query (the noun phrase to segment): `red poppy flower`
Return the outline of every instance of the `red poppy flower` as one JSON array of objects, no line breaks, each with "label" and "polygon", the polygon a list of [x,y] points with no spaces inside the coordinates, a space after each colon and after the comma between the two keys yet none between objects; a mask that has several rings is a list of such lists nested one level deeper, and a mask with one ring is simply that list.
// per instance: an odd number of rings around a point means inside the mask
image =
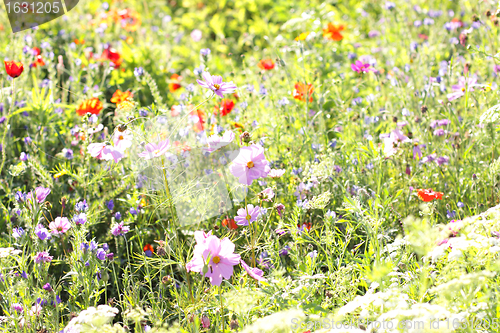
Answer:
[{"label": "red poppy flower", "polygon": [[299,82],[297,82],[294,87],[293,94],[294,99],[300,100],[302,101],[306,101],[307,96],[303,96],[307,94],[309,98],[309,102],[313,101],[312,93],[313,95],[314,87],[310,84],[306,84]]},{"label": "red poppy flower", "polygon": [[143,251],[145,252],[149,250],[150,251],[153,253],[154,251],[154,249],[151,244],[147,243],[149,244],[147,244],[143,247]]},{"label": "red poppy flower", "polygon": [[[218,107],[215,107],[221,112],[222,116],[225,116],[230,113],[233,109],[235,105],[234,101],[233,101],[229,99],[223,99]],[[217,115],[217,112],[216,113]]]},{"label": "red poppy flower", "polygon": [[169,83],[169,88],[170,92],[174,92],[182,87],[179,83],[181,81],[182,77],[177,74],[174,74],[169,78],[175,82],[173,82]]},{"label": "red poppy flower", "polygon": [[20,76],[24,70],[23,65],[21,62],[9,61],[4,61],[6,71],[9,76],[13,78],[16,78]]},{"label": "red poppy flower", "polygon": [[103,108],[103,104],[102,103],[99,99],[94,97],[94,98],[89,99],[82,102],[79,106],[76,111],[79,116],[83,116],[87,113],[98,115]]},{"label": "red poppy flower", "polygon": [[323,37],[332,40],[336,41],[340,41],[343,39],[343,35],[339,32],[345,30],[345,26],[341,24],[328,23],[328,27],[323,29]]},{"label": "red poppy flower", "polygon": [[232,230],[234,230],[238,227],[234,220],[235,219],[224,219],[222,222],[222,226],[227,227]]},{"label": "red poppy flower", "polygon": [[123,60],[121,57],[121,56],[117,50],[113,48],[109,48],[104,50],[101,56],[101,61],[105,61],[107,60],[111,61],[114,65],[115,67],[119,67],[121,64]]},{"label": "red poppy flower", "polygon": [[118,104],[122,102],[127,100],[129,97],[133,97],[133,94],[129,91],[122,92],[121,90],[117,89],[113,95],[110,101],[113,103]]},{"label": "red poppy flower", "polygon": [[196,120],[194,123],[193,129],[198,133],[204,130],[204,126],[205,120],[204,121],[205,115],[205,114],[203,111],[199,110],[193,110],[190,114],[192,120]]},{"label": "red poppy flower", "polygon": [[270,70],[274,68],[275,66],[275,64],[272,59],[261,59],[257,65],[260,69],[265,70]]},{"label": "red poppy flower", "polygon": [[426,202],[430,202],[436,199],[442,199],[443,193],[439,192],[435,192],[431,189],[418,189],[417,192],[418,196],[422,201]]}]

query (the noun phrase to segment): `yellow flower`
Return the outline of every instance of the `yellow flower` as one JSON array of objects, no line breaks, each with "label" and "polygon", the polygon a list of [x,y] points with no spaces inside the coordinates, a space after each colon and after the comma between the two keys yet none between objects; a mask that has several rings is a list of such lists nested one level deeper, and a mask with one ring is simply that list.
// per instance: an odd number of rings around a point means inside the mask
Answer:
[{"label": "yellow flower", "polygon": [[301,33],[298,37],[295,38],[296,41],[300,41],[305,40],[310,33],[311,32],[305,32]]},{"label": "yellow flower", "polygon": [[491,91],[492,87],[492,83],[487,83],[484,88],[484,91],[487,92]]},{"label": "yellow flower", "polygon": [[64,175],[68,174],[68,171],[64,170],[62,170],[62,171],[54,175],[54,179],[55,177],[56,179]]}]

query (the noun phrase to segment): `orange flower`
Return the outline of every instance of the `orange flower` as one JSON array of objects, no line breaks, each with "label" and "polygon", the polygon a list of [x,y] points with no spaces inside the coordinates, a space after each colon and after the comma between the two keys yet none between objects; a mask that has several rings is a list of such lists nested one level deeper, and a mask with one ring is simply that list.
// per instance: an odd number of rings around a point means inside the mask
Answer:
[{"label": "orange flower", "polygon": [[205,114],[203,111],[199,110],[195,110],[191,112],[190,113],[191,119],[196,120],[194,124],[193,129],[198,133],[204,130],[204,126],[205,120],[204,121]]},{"label": "orange flower", "polygon": [[74,39],[74,43],[78,45],[79,44],[83,45],[85,42],[85,40],[84,39],[78,40],[80,39]]},{"label": "orange flower", "polygon": [[[221,112],[222,116],[225,116],[231,112],[235,105],[234,101],[229,99],[222,99],[222,100],[219,106],[217,107],[220,112]],[[217,115],[217,112],[216,113]]]},{"label": "orange flower", "polygon": [[222,222],[222,226],[227,227],[232,230],[234,230],[238,227],[234,220],[235,219],[224,219]]},{"label": "orange flower", "polygon": [[345,30],[345,26],[341,24],[328,23],[328,27],[323,29],[323,37],[332,40],[336,41],[340,41],[344,38],[340,32],[344,30]]},{"label": "orange flower", "polygon": [[182,77],[177,74],[174,74],[169,78],[175,82],[173,82],[169,83],[169,88],[170,92],[174,92],[182,87],[179,83],[182,79]]},{"label": "orange flower", "polygon": [[35,58],[35,60],[31,65],[31,67],[36,68],[38,66],[44,66],[45,64],[45,63],[41,55],[37,55]]},{"label": "orange flower", "polygon": [[133,97],[133,94],[129,91],[122,92],[121,90],[117,89],[113,95],[110,101],[118,105],[120,103],[126,101],[129,97]]},{"label": "orange flower", "polygon": [[296,40],[294,41],[300,41],[305,40],[310,33],[311,32],[304,32],[302,33],[294,39]]},{"label": "orange flower", "polygon": [[297,82],[294,87],[293,94],[294,99],[300,100],[302,101],[306,101],[307,96],[303,96],[307,94],[309,98],[309,102],[313,101],[312,93],[313,95],[314,87],[310,84],[306,84],[299,82]]},{"label": "orange flower", "polygon": [[127,31],[132,32],[137,30],[141,24],[141,18],[140,14],[136,11],[132,9],[126,8],[128,9],[119,10],[117,13],[117,17],[115,17],[116,22],[121,24],[122,27]]},{"label": "orange flower", "polygon": [[23,65],[21,62],[9,61],[4,61],[6,71],[9,76],[13,78],[16,78],[20,76],[24,70]]},{"label": "orange flower", "polygon": [[439,192],[435,192],[431,189],[418,189],[417,192],[418,196],[422,201],[426,202],[430,202],[436,199],[442,199],[443,193]]},{"label": "orange flower", "polygon": [[121,64],[123,60],[121,57],[121,56],[117,50],[113,48],[109,48],[104,50],[101,56],[101,61],[105,61],[108,60],[112,62],[115,66],[115,67],[119,67]]},{"label": "orange flower", "polygon": [[272,59],[261,59],[257,65],[260,69],[265,70],[270,70],[274,68],[275,66],[275,64]]},{"label": "orange flower", "polygon": [[149,250],[150,251],[153,253],[154,251],[154,249],[151,244],[147,243],[149,244],[147,244],[143,247],[143,251],[145,252]]},{"label": "orange flower", "polygon": [[98,98],[94,97],[95,98],[88,99],[82,102],[79,106],[76,111],[79,116],[83,116],[87,113],[98,115],[103,108],[103,104],[102,103]]}]

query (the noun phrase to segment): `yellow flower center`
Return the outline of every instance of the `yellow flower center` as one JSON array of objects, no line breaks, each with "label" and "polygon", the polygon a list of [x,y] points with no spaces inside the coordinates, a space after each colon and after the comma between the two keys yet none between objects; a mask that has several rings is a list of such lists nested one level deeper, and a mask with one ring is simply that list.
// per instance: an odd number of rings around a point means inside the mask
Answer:
[{"label": "yellow flower center", "polygon": [[124,139],[123,135],[121,135],[117,138],[119,138],[119,140],[123,140]]},{"label": "yellow flower center", "polygon": [[465,87],[463,87],[461,88],[462,92],[465,92]]},{"label": "yellow flower center", "polygon": [[159,154],[160,150],[158,149],[154,151],[153,152],[154,156],[155,155]]},{"label": "yellow flower center", "polygon": [[220,85],[219,84],[215,84],[213,85],[216,90],[220,89]]},{"label": "yellow flower center", "polygon": [[253,168],[254,166],[254,165],[253,161],[249,161],[247,164],[248,169],[249,168]]},{"label": "yellow flower center", "polygon": [[218,264],[221,260],[219,256],[215,256],[212,260],[214,264]]}]

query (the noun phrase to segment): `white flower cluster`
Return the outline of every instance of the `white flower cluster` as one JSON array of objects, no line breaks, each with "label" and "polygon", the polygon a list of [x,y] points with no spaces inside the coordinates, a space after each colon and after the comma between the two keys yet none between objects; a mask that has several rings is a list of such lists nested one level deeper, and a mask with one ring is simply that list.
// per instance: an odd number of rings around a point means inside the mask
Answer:
[{"label": "white flower cluster", "polygon": [[88,309],[81,311],[79,315],[71,320],[64,330],[63,333],[77,333],[96,332],[99,328],[112,322],[113,318],[118,314],[119,310],[113,307],[106,305],[99,305],[97,308],[93,307],[89,307]]}]

